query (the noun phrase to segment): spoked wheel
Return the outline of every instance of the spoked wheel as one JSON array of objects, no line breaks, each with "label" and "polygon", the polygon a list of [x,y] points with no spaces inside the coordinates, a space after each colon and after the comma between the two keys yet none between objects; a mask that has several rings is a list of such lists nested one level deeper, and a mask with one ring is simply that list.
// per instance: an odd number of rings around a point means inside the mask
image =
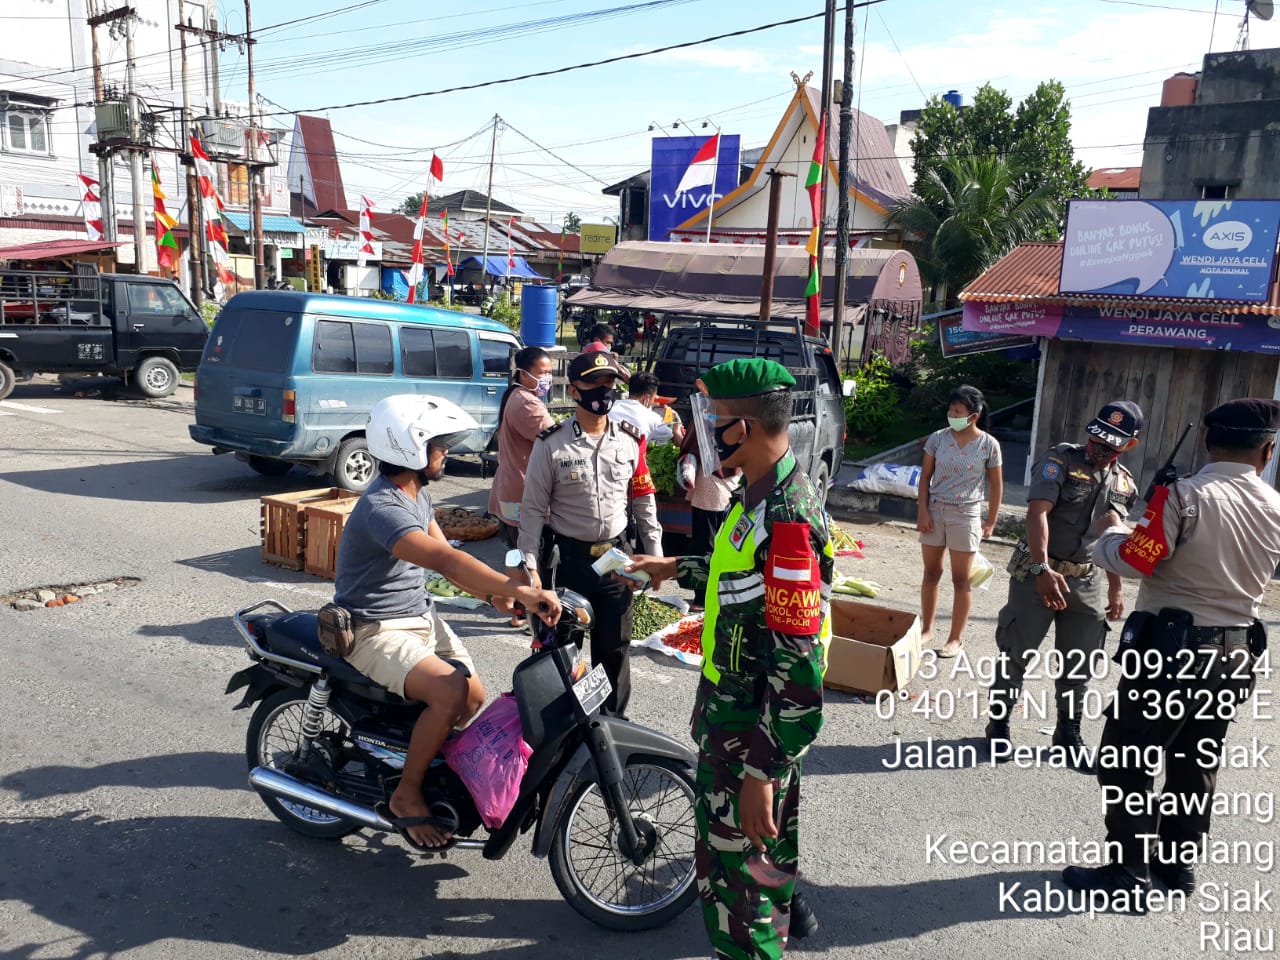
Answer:
[{"label": "spoked wheel", "polygon": [[[246,750],[249,769],[258,766],[284,770],[293,758],[301,738],[301,726],[307,701],[306,692],[286,688],[260,702],[249,725],[246,740]],[[360,829],[358,824],[293,801],[263,795],[261,799],[275,816],[296,832],[312,837],[326,839],[341,838]],[[344,738],[348,732],[345,722],[331,712],[325,711],[321,731],[335,733]],[[319,741],[318,749],[323,749],[323,741]]]},{"label": "spoked wheel", "polygon": [[561,819],[550,852],[550,868],[560,892],[575,910],[599,926],[629,932],[664,925],[685,910],[696,896],[694,854],[695,826],[693,779],[683,766],[658,758],[630,760],[623,772],[622,790],[646,856],[639,866],[623,852],[619,825],[597,783],[585,783],[574,792]]}]

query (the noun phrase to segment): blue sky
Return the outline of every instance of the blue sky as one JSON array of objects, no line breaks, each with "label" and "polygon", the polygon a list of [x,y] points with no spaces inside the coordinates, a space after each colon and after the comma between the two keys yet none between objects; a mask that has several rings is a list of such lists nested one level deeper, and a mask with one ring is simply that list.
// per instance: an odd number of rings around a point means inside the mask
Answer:
[{"label": "blue sky", "polygon": [[[822,27],[819,19],[716,43],[557,76],[392,104],[326,111],[336,131],[386,146],[375,146],[339,136],[349,194],[366,192],[385,208],[422,187],[431,148],[438,148],[446,166],[445,189],[486,188],[489,140],[485,125],[496,112],[509,124],[499,135],[493,194],[545,222],[557,222],[571,209],[590,222],[617,210],[600,189],[648,166],[649,123],[691,122],[699,131],[704,116],[743,138],[744,149],[765,143],[794,88],[789,74],[821,73]],[[1019,99],[1045,78],[1062,80],[1073,102],[1073,138],[1082,159],[1096,167],[1139,164],[1147,108],[1158,103],[1161,81],[1178,70],[1195,71],[1208,49],[1232,50],[1244,8],[1242,0],[1221,0],[1215,22],[1213,0],[1062,0],[1052,3],[981,3],[970,0],[889,0],[858,12],[855,78],[861,109],[888,123],[934,94],[956,89],[968,97],[987,80]],[[624,12],[628,0],[473,0],[467,5],[427,5],[418,0],[363,0],[363,8],[318,20],[263,31],[255,53],[259,92],[287,109],[308,109],[473,83],[663,46],[821,11],[823,0],[669,0],[662,6]],[[255,0],[255,29],[343,6],[342,0]],[[616,10],[612,16],[541,25],[536,32],[495,38],[474,33],[603,10]],[[223,78],[230,99],[243,97],[243,59],[233,50],[224,55]],[[1280,20],[1251,22],[1251,48],[1280,47]],[[217,0],[224,30],[243,29],[243,5],[236,0]],[[521,138],[521,132],[554,152],[554,157]]]}]

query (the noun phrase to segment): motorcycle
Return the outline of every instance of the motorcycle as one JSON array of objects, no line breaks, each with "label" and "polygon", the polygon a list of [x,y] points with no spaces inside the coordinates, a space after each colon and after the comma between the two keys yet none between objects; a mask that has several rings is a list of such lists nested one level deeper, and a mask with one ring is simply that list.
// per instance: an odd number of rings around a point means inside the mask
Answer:
[{"label": "motorcycle", "polygon": [[[561,587],[562,614],[554,628],[531,616],[532,652],[514,671],[512,684],[526,743],[533,749],[513,809],[499,827],[486,828],[460,777],[438,756],[424,782],[424,799],[433,816],[456,827],[448,848],[479,850],[486,859],[501,860],[520,834],[533,830],[532,853],[548,862],[560,895],[583,917],[611,930],[636,931],[662,926],[683,912],[696,896],[694,864],[694,757],[680,742],[643,726],[599,714],[612,686],[600,665],[587,673],[581,646],[595,619],[588,600]],[[422,704],[404,700],[320,648],[315,613],[294,612],[272,599],[238,610],[233,619],[254,663],[232,676],[225,693],[246,690],[235,710],[256,705],[245,737],[250,783],[272,813],[293,830],[308,837],[337,839],[362,829],[395,833],[397,828],[374,807],[390,799]]]}]

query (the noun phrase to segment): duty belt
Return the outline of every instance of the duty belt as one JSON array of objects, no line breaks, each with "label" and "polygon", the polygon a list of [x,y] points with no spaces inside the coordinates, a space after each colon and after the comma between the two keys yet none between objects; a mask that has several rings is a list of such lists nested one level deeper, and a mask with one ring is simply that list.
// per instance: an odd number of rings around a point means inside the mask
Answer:
[{"label": "duty belt", "polygon": [[1049,558],[1048,567],[1066,577],[1081,579],[1091,576],[1094,570],[1094,563],[1077,563]]},{"label": "duty belt", "polygon": [[1219,647],[1229,654],[1234,650],[1249,647],[1249,627],[1192,627],[1188,635],[1191,645],[1202,648],[1207,647]]},{"label": "duty belt", "polygon": [[556,545],[560,547],[562,554],[585,555],[593,559],[597,559],[602,556],[610,549],[621,542],[621,536],[598,542],[581,541],[552,531],[553,539]]}]

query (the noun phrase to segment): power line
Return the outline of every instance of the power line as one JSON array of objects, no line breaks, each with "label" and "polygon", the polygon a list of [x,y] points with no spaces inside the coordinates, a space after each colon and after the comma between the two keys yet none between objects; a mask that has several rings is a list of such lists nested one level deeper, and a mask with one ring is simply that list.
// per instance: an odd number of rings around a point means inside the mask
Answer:
[{"label": "power line", "polygon": [[[386,97],[362,101],[309,108],[300,112],[315,113],[418,99],[508,84],[536,78],[563,74],[584,69],[642,58],[674,50],[683,49],[797,24],[824,17],[825,10],[817,13],[783,20],[699,39],[573,65],[534,72],[512,77],[457,86],[430,91]],[[885,0],[861,0],[853,4],[855,9],[885,2]]]}]

